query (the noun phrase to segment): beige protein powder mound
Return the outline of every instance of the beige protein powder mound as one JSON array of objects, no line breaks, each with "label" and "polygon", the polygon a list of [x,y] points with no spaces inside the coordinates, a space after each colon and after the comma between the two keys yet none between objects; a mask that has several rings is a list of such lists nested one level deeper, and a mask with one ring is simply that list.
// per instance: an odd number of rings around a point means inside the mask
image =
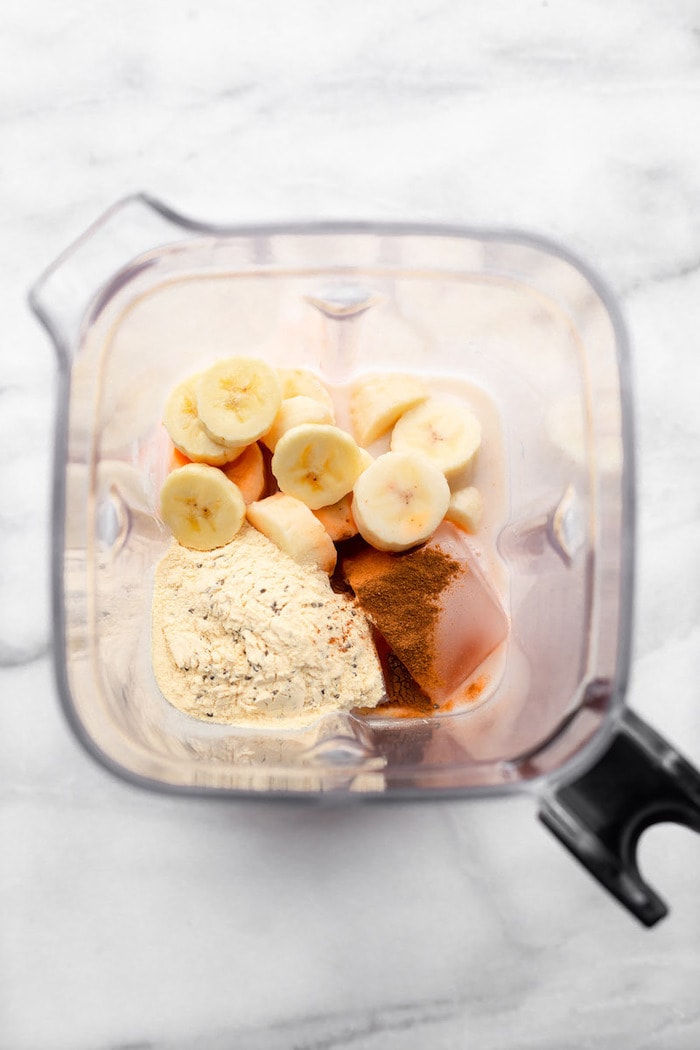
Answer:
[{"label": "beige protein powder mound", "polygon": [[350,597],[332,592],[327,574],[296,562],[246,522],[231,544],[208,552],[187,549],[175,541],[156,567],[152,615],[152,653],[155,676],[164,697],[178,709],[198,719],[228,724],[286,726],[303,725],[328,712],[376,706],[385,696],[381,669],[366,618]]}]

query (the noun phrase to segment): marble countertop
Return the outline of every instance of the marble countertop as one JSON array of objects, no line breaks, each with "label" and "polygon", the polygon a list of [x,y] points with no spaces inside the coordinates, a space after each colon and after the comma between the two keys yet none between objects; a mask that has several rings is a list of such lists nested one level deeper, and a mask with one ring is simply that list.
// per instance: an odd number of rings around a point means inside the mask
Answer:
[{"label": "marble countertop", "polygon": [[50,480],[57,370],[51,345],[26,307],[26,292],[41,270],[114,200],[141,189],[202,220],[407,219],[529,229],[559,240],[598,269],[618,297],[632,338],[638,459],[637,595],[630,703],[694,761],[700,764],[700,356],[700,150],[700,17],[695,0],[606,3],[425,0],[330,5],[319,0],[214,3],[25,0],[0,12],[0,285],[2,348],[0,360],[0,582],[0,1049],[17,1050],[423,1049],[570,1050],[615,1045],[621,1050],[690,1050],[700,1045],[700,837],[672,825],[653,829],[640,843],[641,869],[673,906],[670,917],[648,932],[614,904],[539,825],[529,799],[331,810],[208,802],[150,794],[114,779],[83,752],[63,719],[52,679],[49,581]]}]

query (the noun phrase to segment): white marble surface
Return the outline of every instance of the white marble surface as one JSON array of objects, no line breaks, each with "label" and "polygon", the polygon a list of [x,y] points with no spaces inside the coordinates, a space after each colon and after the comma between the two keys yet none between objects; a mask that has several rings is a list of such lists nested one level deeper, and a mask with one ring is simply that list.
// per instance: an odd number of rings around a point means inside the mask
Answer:
[{"label": "white marble surface", "polygon": [[423,0],[328,4],[319,0],[242,2],[27,0],[0,11],[0,449],[0,1046],[5,1050],[152,1050],[282,1048],[569,1050],[615,1045],[621,1050],[689,1050],[700,1045],[700,837],[674,827],[655,828],[641,843],[641,868],[673,905],[669,919],[647,932],[614,905],[537,824],[529,800],[421,805],[341,811],[211,803],[148,794],[111,778],[79,749],[59,711],[50,663],[51,625],[48,584],[49,486],[55,382],[53,351],[25,304],[25,292],[42,268],[114,200],[140,188],[201,219],[237,221],[330,217],[433,220],[534,229],[562,241],[602,272],[621,301],[633,342],[639,467],[638,579],[631,703],[700,763],[700,440],[698,332],[700,325],[700,15],[696,0],[622,0],[618,3]]}]

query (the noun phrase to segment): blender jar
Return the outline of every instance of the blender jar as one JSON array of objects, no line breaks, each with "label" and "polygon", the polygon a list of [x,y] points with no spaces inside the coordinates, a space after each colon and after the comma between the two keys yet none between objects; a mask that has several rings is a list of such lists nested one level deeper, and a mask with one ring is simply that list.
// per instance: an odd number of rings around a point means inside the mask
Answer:
[{"label": "blender jar", "polygon": [[[656,819],[677,819],[700,830],[700,780],[694,770],[624,705],[630,648],[633,541],[633,472],[627,344],[617,310],[596,276],[557,246],[527,235],[436,227],[331,224],[247,229],[212,228],[192,223],[141,195],[117,204],[44,273],[31,292],[31,305],[54,339],[61,365],[56,449],[53,563],[56,668],[62,704],[79,738],[107,767],[143,785],[212,794],[345,800],[472,796],[525,789],[537,794],[542,820],[628,908],[650,925],[666,908],[635,869],[635,846],[642,829]],[[160,417],[168,392],[185,376],[235,353],[257,353],[275,365],[311,368],[330,384],[344,383],[363,370],[412,372],[473,383],[485,391],[499,419],[504,477],[503,513],[494,527],[510,628],[500,663],[480,704],[427,717],[392,719],[353,713],[325,715],[306,729],[278,731],[199,723],[176,710],[160,695],[151,666],[150,617],[154,568],[170,541],[158,514],[158,492],[167,467]]]}]

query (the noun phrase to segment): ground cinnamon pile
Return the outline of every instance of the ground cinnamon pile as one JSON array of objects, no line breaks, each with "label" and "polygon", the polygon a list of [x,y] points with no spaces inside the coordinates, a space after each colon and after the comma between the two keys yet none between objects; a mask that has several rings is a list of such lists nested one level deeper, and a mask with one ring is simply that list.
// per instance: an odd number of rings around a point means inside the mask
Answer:
[{"label": "ground cinnamon pile", "polygon": [[458,574],[465,572],[465,566],[438,547],[426,545],[404,553],[389,553],[368,548],[344,560],[342,568],[345,576],[365,613],[381,634],[392,651],[419,684],[430,694],[432,685],[439,686],[434,680],[436,628],[441,611],[441,595]]},{"label": "ground cinnamon pile", "polygon": [[384,659],[380,658],[385,681],[387,700],[383,705],[379,704],[377,708],[397,706],[414,716],[424,716],[432,713],[439,705],[433,701],[409,673],[405,666],[390,649]]}]

